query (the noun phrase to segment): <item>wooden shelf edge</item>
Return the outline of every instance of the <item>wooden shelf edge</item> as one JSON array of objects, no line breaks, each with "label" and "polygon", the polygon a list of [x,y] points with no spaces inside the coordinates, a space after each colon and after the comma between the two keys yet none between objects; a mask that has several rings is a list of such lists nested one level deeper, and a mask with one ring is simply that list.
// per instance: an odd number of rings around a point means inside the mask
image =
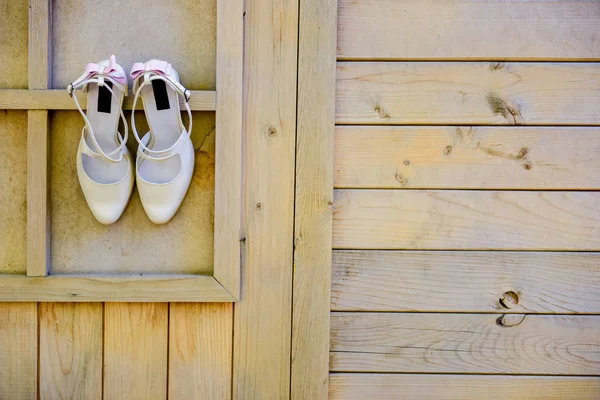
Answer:
[{"label": "wooden shelf edge", "polygon": [[21,275],[0,274],[0,302],[50,301],[55,302],[233,302],[237,301],[214,277],[201,275],[93,275],[53,275],[46,277],[29,277]]},{"label": "wooden shelf edge", "polygon": [[[17,89],[0,89],[0,109],[13,110],[76,110],[75,103],[70,97],[66,90],[39,90]],[[192,111],[216,111],[216,91],[191,91],[192,93],[189,104]],[[132,110],[133,96],[130,95],[124,98],[123,110]],[[76,95],[83,109],[86,108],[87,99],[85,93],[77,92]],[[141,110],[143,105],[139,101],[136,109]],[[180,104],[183,110],[183,102],[181,99]]]}]

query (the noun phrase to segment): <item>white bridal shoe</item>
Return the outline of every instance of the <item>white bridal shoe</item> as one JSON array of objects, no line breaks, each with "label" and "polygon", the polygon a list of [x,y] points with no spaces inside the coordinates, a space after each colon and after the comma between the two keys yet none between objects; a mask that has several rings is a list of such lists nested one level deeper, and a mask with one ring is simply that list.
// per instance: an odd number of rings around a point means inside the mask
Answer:
[{"label": "white bridal shoe", "polygon": [[[87,65],[83,74],[75,81],[68,85],[67,90],[74,100],[85,122],[77,153],[76,163],[79,182],[90,210],[99,222],[106,225],[114,223],[122,214],[129,200],[133,187],[133,160],[126,146],[128,132],[127,123],[122,110],[123,99],[127,92],[127,77],[122,67],[116,63],[114,54],[108,59],[95,64],[91,63]],[[84,113],[73,91],[78,89],[87,90],[87,112]],[[123,120],[125,135],[121,136],[118,130],[119,117]]]},{"label": "white bridal shoe", "polygon": [[[180,84],[177,71],[167,62],[158,60],[151,60],[145,63],[134,63],[131,72],[135,94],[133,105],[134,111],[139,97],[141,98],[150,130],[141,140],[136,129],[133,110],[131,117],[132,130],[139,145],[136,162],[136,181],[142,205],[149,219],[156,224],[164,224],[174,216],[182,202],[192,179],[195,155],[190,136],[192,128],[192,114],[188,102],[191,93]],[[186,130],[182,122],[178,96],[182,96],[189,118],[189,125]]]}]

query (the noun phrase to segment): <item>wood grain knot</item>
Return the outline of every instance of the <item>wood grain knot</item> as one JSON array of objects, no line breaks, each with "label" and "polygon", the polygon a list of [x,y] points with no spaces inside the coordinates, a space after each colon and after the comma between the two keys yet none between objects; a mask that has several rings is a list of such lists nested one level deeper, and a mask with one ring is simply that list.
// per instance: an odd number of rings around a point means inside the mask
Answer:
[{"label": "wood grain knot", "polygon": [[395,177],[396,181],[403,187],[407,186],[408,184],[408,179],[405,178],[401,173],[397,172],[396,171]]},{"label": "wood grain knot", "polygon": [[379,104],[376,104],[374,108],[374,111],[383,119],[387,119],[391,118],[391,116],[389,112],[383,107]]},{"label": "wood grain knot", "polygon": [[495,92],[490,92],[486,98],[487,103],[491,110],[494,114],[501,115],[507,120],[509,124],[514,125],[520,125],[524,124],[524,120],[519,106],[510,100],[508,101],[504,99]]}]

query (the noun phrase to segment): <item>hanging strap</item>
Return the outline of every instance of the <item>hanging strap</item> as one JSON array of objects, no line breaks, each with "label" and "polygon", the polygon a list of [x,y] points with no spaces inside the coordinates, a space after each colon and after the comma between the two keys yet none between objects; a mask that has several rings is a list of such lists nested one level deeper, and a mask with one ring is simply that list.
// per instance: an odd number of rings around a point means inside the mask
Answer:
[{"label": "hanging strap", "polygon": [[[122,101],[117,96],[110,86],[105,84],[105,81],[109,81],[116,87],[127,95],[127,80],[126,76],[118,71],[114,55],[109,58],[109,64],[106,66],[102,66],[92,63],[87,64],[85,71],[79,78],[67,86],[67,91],[74,101],[85,122],[85,126],[82,132],[82,137],[85,143],[85,132],[89,134],[96,149],[100,155],[113,162],[119,162],[123,159],[124,149],[126,145],[128,134],[128,125],[121,106],[119,108],[120,118],[123,120],[125,133],[124,138],[119,132],[115,132],[115,142],[119,145],[116,149],[108,153],[104,152],[99,145],[90,122],[86,114],[81,107],[76,96],[73,95],[74,90],[80,89],[85,91],[90,83],[94,83],[98,85],[106,88],[117,102]],[[110,157],[118,153],[118,158]]]},{"label": "hanging strap", "polygon": [[[134,82],[133,89],[135,92],[132,109],[131,124],[135,138],[139,145],[140,149],[139,153],[142,158],[156,161],[160,161],[168,159],[174,156],[179,145],[191,136],[192,128],[192,115],[189,103],[191,92],[169,75],[167,70],[172,69],[170,64],[164,61],[152,60],[146,63],[135,63],[132,68],[130,74]],[[157,151],[149,148],[143,143],[136,129],[134,114],[138,100],[143,88],[151,84],[155,80],[159,80],[163,81],[177,93],[185,99],[184,104],[189,117],[189,122],[187,130],[181,125],[181,133],[179,137],[173,145],[166,149]]]}]

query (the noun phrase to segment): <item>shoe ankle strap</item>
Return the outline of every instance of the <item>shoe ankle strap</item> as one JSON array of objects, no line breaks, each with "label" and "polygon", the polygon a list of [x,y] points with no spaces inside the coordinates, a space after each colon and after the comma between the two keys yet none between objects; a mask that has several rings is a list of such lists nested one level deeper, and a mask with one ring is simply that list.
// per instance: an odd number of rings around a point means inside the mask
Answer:
[{"label": "shoe ankle strap", "polygon": [[[143,159],[158,161],[166,160],[172,157],[177,153],[175,151],[184,140],[190,137],[192,130],[192,114],[189,102],[191,92],[188,90],[176,80],[171,77],[174,70],[168,62],[157,60],[152,60],[146,63],[135,63],[132,68],[130,73],[133,83],[134,98],[133,102],[131,118],[132,129],[135,138],[139,145],[139,153]],[[136,128],[134,115],[139,97],[143,88],[156,80],[162,80],[172,88],[177,93],[185,99],[184,103],[189,119],[187,130],[181,123],[181,134],[174,144],[168,148],[163,150],[152,150],[143,143],[138,133]]]},{"label": "shoe ankle strap", "polygon": [[93,82],[98,84],[98,86],[104,86],[104,81],[107,80],[127,95],[127,78],[122,68],[120,68],[116,62],[116,58],[113,54],[109,59],[108,65],[103,66],[93,63],[88,63],[82,75],[74,81],[68,84],[67,89],[68,93],[73,97],[73,91],[81,88],[85,91],[88,84]]},{"label": "shoe ankle strap", "polygon": [[159,60],[151,60],[145,63],[134,63],[131,69],[130,74],[133,81],[133,87],[132,89],[135,93],[139,88],[141,79],[143,78],[143,82],[151,81],[154,76],[164,81],[174,90],[185,99],[185,102],[188,102],[192,93],[179,82],[171,77],[173,76],[169,73],[173,71],[172,65],[167,62]]},{"label": "shoe ankle strap", "polygon": [[[109,85],[105,85],[105,79],[111,82],[126,95],[127,93],[127,79],[122,68],[118,68],[114,54],[109,59],[109,64],[103,67],[93,63],[88,64],[83,74],[75,81],[67,86],[67,90],[73,99],[79,112],[86,123],[82,132],[82,137],[85,142],[85,137],[86,129],[98,153],[105,158],[113,162],[120,162],[123,158],[128,135],[128,125],[120,103],[122,98],[118,98],[114,91]],[[73,96],[73,91],[79,89],[85,90],[90,83],[95,83],[99,86],[105,87],[111,94],[114,99],[118,102],[120,118],[122,119],[124,126],[124,137],[117,131],[115,134],[115,141],[118,146],[115,150],[105,153],[101,148],[96,138],[89,120],[79,103],[77,96]],[[110,157],[118,153],[118,158]]]},{"label": "shoe ankle strap", "polygon": [[163,161],[168,159],[176,155],[181,145],[190,137],[190,133],[184,128],[181,133],[179,137],[175,143],[167,149],[155,151],[150,149],[146,144],[140,143],[138,150],[138,154],[141,158],[154,161]]}]

